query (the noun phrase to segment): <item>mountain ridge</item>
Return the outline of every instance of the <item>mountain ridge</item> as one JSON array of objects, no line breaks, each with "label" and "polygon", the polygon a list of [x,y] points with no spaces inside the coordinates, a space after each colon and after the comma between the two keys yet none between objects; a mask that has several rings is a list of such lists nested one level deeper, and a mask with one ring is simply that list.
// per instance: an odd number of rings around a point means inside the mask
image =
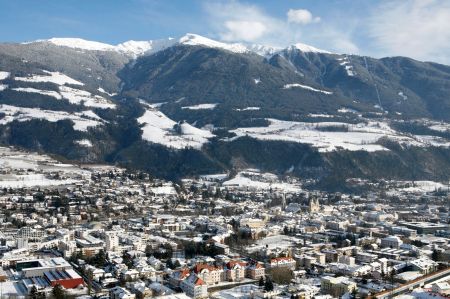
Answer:
[{"label": "mountain ridge", "polygon": [[[239,46],[231,48],[193,36],[180,43],[174,39],[157,51],[138,54],[145,47],[137,42],[126,49],[130,54],[114,50],[84,50],[42,42],[19,44],[0,44],[0,143],[51,153],[84,162],[107,162],[148,170],[156,175],[171,178],[223,171],[234,172],[247,167],[304,177],[317,181],[317,186],[338,186],[353,176],[365,178],[419,178],[440,180],[449,178],[450,157],[450,101],[445,95],[450,93],[450,67],[401,57],[377,59],[363,56],[327,53],[322,51],[303,51],[293,46],[264,55],[258,55]],[[268,48],[260,47],[254,51],[271,52]]]}]

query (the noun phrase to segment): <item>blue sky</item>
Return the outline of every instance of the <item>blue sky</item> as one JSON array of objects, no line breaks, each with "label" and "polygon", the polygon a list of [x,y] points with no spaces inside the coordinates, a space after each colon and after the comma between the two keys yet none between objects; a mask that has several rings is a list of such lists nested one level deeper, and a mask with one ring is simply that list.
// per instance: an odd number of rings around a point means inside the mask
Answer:
[{"label": "blue sky", "polygon": [[402,55],[422,60],[434,61],[450,64],[450,1],[432,0],[270,0],[251,1],[229,0],[46,0],[0,0],[0,42],[18,42],[55,37],[75,37],[115,44],[128,40],[145,40],[181,36],[189,32],[228,42],[242,42],[266,44],[276,46],[286,46],[297,42],[301,42],[338,53],[351,53],[378,57]]}]

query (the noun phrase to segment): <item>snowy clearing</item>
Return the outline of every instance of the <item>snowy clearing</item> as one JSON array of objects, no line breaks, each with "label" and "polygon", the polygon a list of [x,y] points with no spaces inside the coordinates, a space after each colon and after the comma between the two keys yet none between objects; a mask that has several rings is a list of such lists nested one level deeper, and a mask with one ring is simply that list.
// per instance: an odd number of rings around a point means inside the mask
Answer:
[{"label": "snowy clearing", "polygon": [[70,113],[59,111],[46,110],[42,110],[37,108],[30,108],[18,107],[7,105],[0,104],[0,111],[6,115],[0,120],[0,125],[4,125],[14,121],[18,121],[21,122],[25,121],[29,121],[33,119],[41,119],[46,120],[52,122],[56,122],[62,120],[70,120],[74,122],[73,129],[80,131],[87,131],[88,127],[93,127],[101,125],[100,119],[95,113],[91,111],[87,111],[74,113]]},{"label": "snowy clearing", "polygon": [[211,110],[215,108],[218,104],[216,103],[204,103],[206,104],[201,104],[189,106],[185,106],[181,108],[183,109],[196,110]]},{"label": "snowy clearing", "polygon": [[0,91],[6,90],[8,87],[8,85],[4,84],[0,84]]},{"label": "snowy clearing", "polygon": [[297,83],[293,83],[291,84],[285,84],[283,87],[283,89],[285,89],[300,88],[305,89],[311,91],[322,93],[329,95],[333,94],[333,92],[317,89],[310,86],[305,85]]},{"label": "snowy clearing", "polygon": [[245,108],[239,108],[233,109],[236,111],[256,111],[262,109],[259,107],[247,107]]},{"label": "snowy clearing", "polygon": [[10,75],[10,73],[9,72],[1,71],[0,72],[0,80],[2,80],[7,79]]},{"label": "snowy clearing", "polygon": [[79,140],[75,141],[75,143],[81,146],[86,147],[91,147],[93,146],[90,140],[86,139],[81,139],[83,140]]},{"label": "snowy clearing", "polygon": [[22,175],[0,175],[0,188],[19,188],[23,187],[44,186],[55,186],[60,185],[73,184],[79,182],[79,180],[69,179],[58,180],[52,179],[47,178],[44,174],[26,174]]},{"label": "snowy clearing", "polygon": [[76,85],[83,85],[85,84],[72,78],[66,75],[59,72],[55,72],[45,71],[46,70],[42,71],[49,75],[33,75],[26,77],[15,77],[15,80],[19,81],[30,82],[50,82],[59,85],[69,84]]},{"label": "snowy clearing", "polygon": [[71,103],[74,104],[80,105],[82,104],[87,107],[94,107],[104,109],[115,109],[117,106],[110,101],[98,95],[94,95],[89,92],[82,90],[77,89],[66,86],[61,86],[59,87],[61,95]]},{"label": "snowy clearing", "polygon": [[171,148],[180,149],[187,147],[197,148],[197,149],[201,148],[204,143],[208,142],[208,138],[215,137],[212,133],[206,130],[199,129],[187,123],[178,123],[169,118],[161,112],[153,109],[147,109],[143,115],[137,119],[140,124],[144,124],[142,138],[147,141],[164,145]]},{"label": "snowy clearing", "polygon": [[342,58],[338,58],[337,60],[341,62],[339,64],[344,67],[348,76],[355,76],[356,74],[354,70],[353,64],[352,66],[350,63],[350,61],[348,57],[346,56]]},{"label": "snowy clearing", "polygon": [[285,192],[298,192],[302,189],[300,186],[283,182],[280,181],[277,176],[271,173],[262,173],[257,170],[253,169],[248,169],[238,173],[235,177],[223,183],[223,186],[241,188],[247,188],[259,190],[281,190]]},{"label": "snowy clearing", "polygon": [[405,92],[402,91],[398,92],[398,94],[404,101],[408,99],[408,97],[403,93]]},{"label": "snowy clearing", "polygon": [[20,92],[35,93],[49,96],[59,100],[63,98],[62,97],[58,92],[54,91],[41,90],[33,88],[12,88],[11,90],[17,91]]},{"label": "snowy clearing", "polygon": [[415,192],[423,193],[426,192],[430,192],[441,189],[446,189],[449,187],[441,183],[432,181],[415,181],[410,183],[412,186],[401,189],[400,188],[401,191],[414,193]]},{"label": "snowy clearing", "polygon": [[[350,124],[339,122],[319,122],[311,123],[284,121],[273,119],[268,119],[271,124],[267,127],[260,127],[240,128],[229,131],[238,135],[230,140],[244,136],[248,136],[262,140],[274,140],[303,143],[308,144],[316,148],[321,152],[327,152],[342,149],[353,151],[363,150],[368,152],[387,150],[386,148],[375,143],[381,138],[384,137],[403,143],[419,146],[425,146],[423,141],[402,135],[389,127],[387,123],[371,121],[367,123],[354,124]],[[327,130],[327,128],[341,128],[342,130]]]}]

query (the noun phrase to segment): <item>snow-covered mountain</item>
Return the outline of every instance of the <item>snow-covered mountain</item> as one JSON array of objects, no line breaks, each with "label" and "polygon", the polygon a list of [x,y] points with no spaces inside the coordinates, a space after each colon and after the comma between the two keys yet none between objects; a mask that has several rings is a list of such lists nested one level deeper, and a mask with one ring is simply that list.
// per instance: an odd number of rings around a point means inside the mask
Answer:
[{"label": "snow-covered mountain", "polygon": [[42,151],[85,162],[110,162],[148,170],[157,175],[168,177],[240,170],[251,167],[267,171],[301,176],[328,185],[353,177],[442,180],[450,178],[450,67],[401,57],[377,59],[355,55],[337,54],[299,43],[284,48],[236,43],[225,43],[194,34],[187,34],[181,37],[144,41],[130,41],[114,45],[74,38],[55,38],[20,44],[0,43],[0,143]]},{"label": "snow-covered mountain", "polygon": [[[108,44],[95,41],[91,41],[78,38],[53,38],[45,40],[39,40],[31,42],[27,42],[24,44],[37,43],[48,43],[60,46],[91,51],[113,51],[136,57],[142,55],[149,55],[175,45],[183,45],[200,46],[221,49],[236,53],[254,53],[269,58],[285,48],[254,44],[232,43],[226,43],[218,41],[196,34],[189,33],[177,39],[173,38],[143,41],[137,41],[131,40],[115,45]],[[298,43],[285,49],[295,48],[303,52],[326,53],[331,53],[305,44]]]}]

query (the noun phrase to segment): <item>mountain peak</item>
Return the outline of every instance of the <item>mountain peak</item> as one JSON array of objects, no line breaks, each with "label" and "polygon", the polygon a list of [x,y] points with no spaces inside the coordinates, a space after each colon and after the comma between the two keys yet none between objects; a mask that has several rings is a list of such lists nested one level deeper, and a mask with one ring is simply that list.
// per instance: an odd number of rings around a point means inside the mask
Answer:
[{"label": "mountain peak", "polygon": [[209,47],[214,48],[219,48],[227,50],[232,52],[239,53],[244,53],[249,51],[246,46],[238,43],[234,43],[230,44],[217,41],[202,36],[195,34],[189,33],[179,39],[179,44],[190,45],[196,45]]},{"label": "mountain peak", "polygon": [[[115,45],[95,41],[91,41],[79,38],[52,38],[44,40],[37,40],[25,44],[38,43],[49,43],[54,45],[90,51],[113,51],[125,54],[134,57],[146,54],[152,54],[178,44],[183,45],[200,46],[225,50],[236,53],[254,53],[264,57],[270,57],[284,49],[280,48],[257,44],[227,43],[214,40],[197,34],[189,33],[178,39],[170,38],[154,40],[140,41],[131,40]],[[301,43],[297,43],[285,49],[290,50],[296,49],[304,52],[323,53],[330,54],[330,52],[323,50]]]},{"label": "mountain peak", "polygon": [[309,45],[301,43],[297,43],[293,45],[292,45],[286,49],[291,50],[296,49],[301,51],[304,52],[320,53],[329,54],[333,54],[330,52],[325,50],[319,49]]},{"label": "mountain peak", "polygon": [[46,42],[51,43],[58,46],[62,46],[80,49],[89,50],[106,51],[110,50],[114,50],[114,46],[109,44],[99,42],[95,41],[91,41],[79,38],[50,38],[52,39],[42,40],[38,40],[35,42]]}]

